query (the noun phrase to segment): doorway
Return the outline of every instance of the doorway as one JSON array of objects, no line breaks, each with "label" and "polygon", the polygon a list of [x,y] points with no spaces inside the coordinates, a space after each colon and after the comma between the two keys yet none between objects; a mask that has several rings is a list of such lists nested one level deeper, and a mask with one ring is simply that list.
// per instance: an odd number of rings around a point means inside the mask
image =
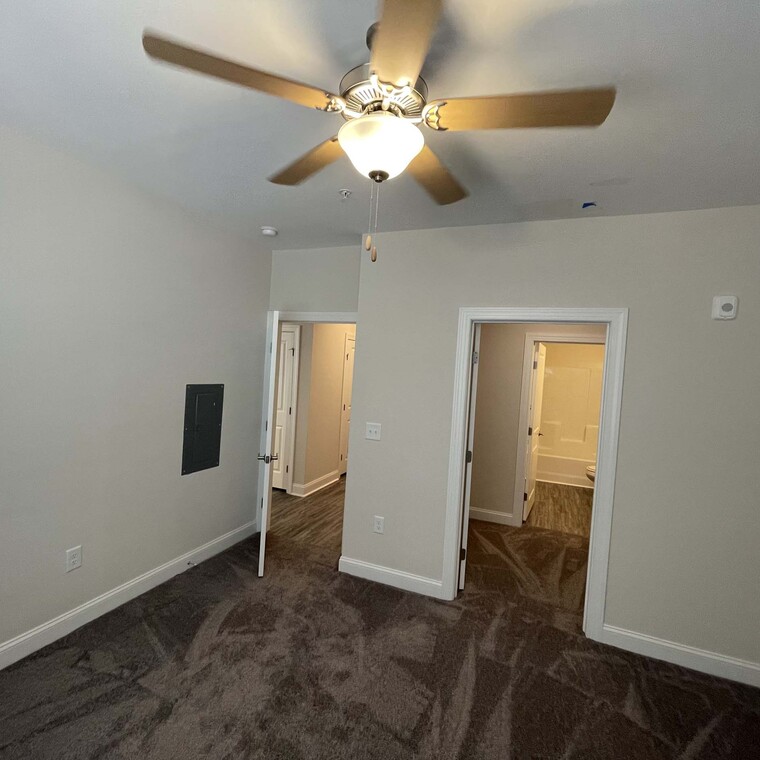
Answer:
[{"label": "doorway", "polygon": [[473,587],[526,598],[546,608],[560,610],[579,631],[584,598],[593,497],[593,480],[598,436],[605,334],[605,326],[518,324],[481,324],[479,331],[477,371],[473,368],[469,438],[471,459],[467,537],[467,574]]},{"label": "doorway", "polygon": [[[284,542],[298,544],[298,551],[311,552],[323,558],[332,551],[336,564],[340,554],[345,483],[348,466],[348,451],[356,335],[354,315],[290,314],[271,313],[271,345],[278,348],[270,356],[269,385],[265,390],[264,422],[262,433],[263,469],[260,473],[260,541],[259,574],[263,575],[268,536],[271,550]],[[272,420],[271,434],[267,428]]]},{"label": "doorway", "polygon": [[[453,598],[466,583],[470,502],[472,487],[474,413],[477,388],[481,326],[487,324],[535,324],[551,333],[558,326],[579,325],[604,331],[606,344],[602,374],[601,405],[596,456],[598,468],[593,495],[592,525],[587,554],[588,566],[585,576],[586,593],[582,613],[582,629],[590,638],[602,638],[614,485],[627,323],[627,309],[523,308],[460,308],[455,374],[454,398],[444,554],[444,587],[446,598]],[[509,498],[509,516],[502,516],[502,523],[522,531],[523,509],[514,510],[514,499]],[[518,381],[517,386],[522,395],[524,383]],[[526,491],[521,483],[520,499]],[[515,461],[518,449],[514,446]]]}]

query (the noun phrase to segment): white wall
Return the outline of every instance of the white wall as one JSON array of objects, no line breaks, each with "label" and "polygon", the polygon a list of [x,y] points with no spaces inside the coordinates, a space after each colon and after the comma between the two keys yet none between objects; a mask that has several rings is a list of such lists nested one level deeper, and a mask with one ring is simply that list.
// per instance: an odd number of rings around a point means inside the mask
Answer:
[{"label": "white wall", "polygon": [[[443,540],[458,310],[462,306],[630,307],[630,313],[605,622],[620,628],[741,659],[760,663],[758,576],[760,572],[760,491],[756,462],[760,443],[760,266],[760,206],[728,209],[382,234],[379,262],[362,259],[359,306],[360,353],[356,360],[351,451],[342,551],[347,558],[438,581],[442,578]],[[739,318],[731,323],[710,320],[711,297],[721,292],[740,296]],[[382,422],[383,441],[366,441],[363,436],[364,421]],[[373,514],[385,516],[385,535],[372,533]]]},{"label": "white wall", "polygon": [[[255,512],[265,318],[270,282],[270,255],[255,245],[202,227],[189,214],[25,137],[2,129],[0,228],[0,385],[4,392],[0,413],[0,642],[6,641],[211,540],[252,522]],[[186,383],[224,383],[225,389],[220,467],[180,477]],[[63,569],[66,548],[83,545],[83,567],[66,575]]]},{"label": "white wall", "polygon": [[356,312],[358,303],[358,288],[360,253],[358,240],[356,246],[327,249],[318,249],[287,251],[275,251],[272,256],[272,267],[270,301],[270,308],[285,311]]},{"label": "white wall", "polygon": [[511,516],[514,508],[515,479],[518,457],[518,438],[525,339],[526,333],[551,333],[555,335],[584,335],[595,334],[602,338],[607,334],[604,326],[545,325],[539,324],[485,324],[481,326],[474,436],[471,493],[471,518],[476,519],[504,522],[503,516]]},{"label": "white wall", "polygon": [[563,343],[548,343],[546,347],[546,364],[544,384],[537,475],[538,479],[550,482],[592,487],[584,471],[587,466],[596,462],[598,439],[605,349],[603,345]]}]

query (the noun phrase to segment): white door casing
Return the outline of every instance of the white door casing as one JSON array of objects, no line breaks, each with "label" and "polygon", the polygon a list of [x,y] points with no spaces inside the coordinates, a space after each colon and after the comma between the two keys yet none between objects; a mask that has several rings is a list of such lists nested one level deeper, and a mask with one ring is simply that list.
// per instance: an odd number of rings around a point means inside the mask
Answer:
[{"label": "white door casing", "polygon": [[354,364],[355,354],[355,337],[346,333],[344,343],[344,356],[342,390],[340,436],[340,450],[339,473],[342,475],[346,473],[348,461],[348,445],[350,428]]},{"label": "white door casing", "polygon": [[277,377],[277,399],[275,409],[275,420],[273,440],[273,452],[278,458],[273,461],[272,486],[289,491],[292,483],[292,463],[295,421],[295,399],[297,392],[297,380],[298,344],[300,328],[295,325],[283,325],[280,332]]},{"label": "white door casing", "polygon": [[473,349],[471,360],[470,389],[470,400],[467,424],[467,448],[464,465],[464,495],[461,534],[461,541],[459,575],[458,587],[461,591],[465,587],[466,557],[468,538],[472,475],[472,464],[474,444],[475,415],[477,400],[477,390],[481,333],[481,324],[474,324]]},{"label": "white door casing", "polygon": [[534,346],[531,379],[531,398],[529,412],[528,445],[526,453],[526,471],[524,497],[522,513],[522,521],[526,520],[535,502],[536,490],[536,478],[538,467],[538,461],[541,419],[546,358],[546,347],[545,343],[535,342]]},{"label": "white door casing", "polygon": [[264,571],[266,540],[271,506],[272,490],[271,486],[272,464],[271,458],[272,454],[273,428],[275,397],[279,323],[279,311],[269,311],[267,317],[267,328],[265,344],[264,369],[264,384],[261,437],[260,436],[258,495],[259,510],[258,521],[260,536],[258,575],[263,577]]}]

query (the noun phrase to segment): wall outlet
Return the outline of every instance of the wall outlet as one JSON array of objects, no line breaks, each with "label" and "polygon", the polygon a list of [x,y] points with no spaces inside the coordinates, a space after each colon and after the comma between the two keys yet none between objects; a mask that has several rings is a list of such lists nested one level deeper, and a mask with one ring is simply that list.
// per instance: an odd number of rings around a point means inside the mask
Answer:
[{"label": "wall outlet", "polygon": [[366,429],[365,438],[368,440],[374,440],[378,441],[381,440],[381,423],[366,422]]},{"label": "wall outlet", "polygon": [[380,534],[384,534],[384,517],[375,515],[373,521],[373,532]]},{"label": "wall outlet", "polygon": [[69,572],[82,566],[82,545],[68,549],[66,552],[66,572]]}]

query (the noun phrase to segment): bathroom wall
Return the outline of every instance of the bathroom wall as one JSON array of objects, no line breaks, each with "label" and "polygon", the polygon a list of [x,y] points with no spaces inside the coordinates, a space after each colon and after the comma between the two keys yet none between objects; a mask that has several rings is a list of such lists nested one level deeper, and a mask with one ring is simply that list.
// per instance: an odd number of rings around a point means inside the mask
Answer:
[{"label": "bathroom wall", "polygon": [[585,468],[596,461],[605,345],[561,343],[547,343],[543,401],[537,478],[544,481],[587,487],[591,485],[585,474]]}]

